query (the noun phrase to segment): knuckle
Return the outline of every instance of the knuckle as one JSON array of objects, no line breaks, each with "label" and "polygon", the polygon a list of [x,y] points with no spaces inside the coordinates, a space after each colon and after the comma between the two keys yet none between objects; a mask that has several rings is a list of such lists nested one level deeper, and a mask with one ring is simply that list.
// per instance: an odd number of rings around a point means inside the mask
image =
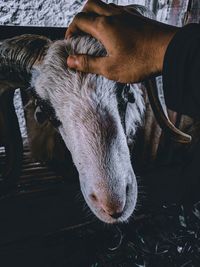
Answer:
[{"label": "knuckle", "polygon": [[103,16],[100,16],[96,18],[96,27],[99,29],[104,29],[107,25],[107,17]]},{"label": "knuckle", "polygon": [[104,29],[103,30],[111,28],[114,22],[114,18],[111,14],[110,16],[101,16],[97,17],[96,23],[96,27],[100,29]]},{"label": "knuckle", "polygon": [[77,13],[74,19],[74,21],[76,21],[82,18],[84,14],[84,12],[81,12]]},{"label": "knuckle", "polygon": [[88,0],[84,6],[83,11],[85,11],[89,10],[89,11],[95,7],[98,6],[99,2],[99,0]]},{"label": "knuckle", "polygon": [[93,23],[94,21],[95,23],[97,18],[96,14],[92,13],[88,13],[83,11],[81,12],[80,12],[76,15],[74,19],[75,23],[79,23],[80,24],[84,21],[88,21],[89,23],[89,21]]}]

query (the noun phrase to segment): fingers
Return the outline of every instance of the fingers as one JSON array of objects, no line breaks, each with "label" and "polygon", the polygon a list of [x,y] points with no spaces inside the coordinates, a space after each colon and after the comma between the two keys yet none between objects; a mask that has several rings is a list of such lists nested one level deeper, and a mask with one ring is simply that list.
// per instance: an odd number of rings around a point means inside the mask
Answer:
[{"label": "fingers", "polygon": [[104,66],[107,59],[107,57],[96,57],[85,55],[72,55],[67,58],[67,65],[71,68],[75,69],[79,71],[89,73],[93,73],[101,75],[103,74],[103,67],[101,66]]},{"label": "fingers", "polygon": [[84,32],[92,35],[98,39],[98,37],[94,34],[98,32],[97,29],[97,25],[99,21],[107,16],[115,15],[121,12],[118,6],[114,4],[107,4],[103,2],[100,0],[89,0],[86,4],[81,12],[77,14],[72,22],[69,26],[66,32],[65,37],[66,38],[68,38],[75,34],[79,34]]},{"label": "fingers", "polygon": [[91,73],[101,75],[105,77],[110,80],[116,80],[114,81],[124,82],[123,78],[119,77],[121,76],[121,69],[113,63],[111,58],[109,56],[103,57],[96,57],[85,55],[72,55],[67,58],[67,63],[68,67],[69,67],[76,70],[87,73]]},{"label": "fingers", "polygon": [[99,16],[93,13],[87,13],[81,12],[79,13],[78,13],[72,22],[69,26],[66,32],[65,37],[66,38],[68,38],[75,34],[79,34],[82,32],[87,33],[93,36],[98,39],[97,26],[98,22],[99,22],[100,18]]},{"label": "fingers", "polygon": [[95,13],[99,15],[102,15],[107,16],[117,14],[118,12],[117,6],[114,4],[107,4],[99,0],[88,0],[84,7],[82,11],[84,12],[91,13]]}]

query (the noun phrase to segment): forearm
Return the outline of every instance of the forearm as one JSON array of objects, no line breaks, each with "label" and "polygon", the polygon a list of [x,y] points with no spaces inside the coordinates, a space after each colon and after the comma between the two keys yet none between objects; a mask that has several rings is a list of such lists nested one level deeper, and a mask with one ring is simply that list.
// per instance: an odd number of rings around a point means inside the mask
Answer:
[{"label": "forearm", "polygon": [[[157,22],[158,21],[155,21],[156,27],[154,25],[154,30],[152,34],[153,34],[152,39],[153,40],[149,39],[149,43],[152,42],[152,52],[153,58],[151,63],[153,67],[154,64],[156,64],[155,65],[154,69],[160,74],[162,73],[163,69],[164,60],[165,54],[169,45],[169,44],[175,35],[179,30],[180,28],[173,26]],[[153,64],[154,61],[155,63]]]},{"label": "forearm", "polygon": [[163,81],[165,98],[168,108],[193,117],[200,117],[200,24],[190,24],[180,29],[175,35],[171,41],[166,51],[164,59],[163,72]]}]

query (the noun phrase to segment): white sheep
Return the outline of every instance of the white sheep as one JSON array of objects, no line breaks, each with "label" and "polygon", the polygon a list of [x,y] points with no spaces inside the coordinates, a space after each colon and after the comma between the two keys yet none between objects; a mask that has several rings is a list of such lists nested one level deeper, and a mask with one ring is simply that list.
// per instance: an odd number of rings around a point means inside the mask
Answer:
[{"label": "white sheep", "polygon": [[110,81],[100,76],[92,74],[85,74],[71,70],[66,66],[66,59],[69,53],[87,53],[93,55],[101,55],[105,54],[103,47],[93,38],[87,36],[74,38],[68,41],[56,41],[50,47],[42,63],[34,72],[32,80],[32,85],[40,98],[49,102],[55,110],[55,114],[61,123],[58,129],[67,147],[70,151],[74,162],[79,174],[81,189],[85,199],[88,205],[95,215],[104,222],[111,223],[119,221],[126,221],[130,216],[135,208],[137,197],[137,185],[136,178],[131,164],[127,138],[130,144],[133,140],[137,125],[141,123],[144,110],[144,103],[141,91],[136,87],[130,87],[130,91],[134,94],[136,100],[135,103],[128,103],[125,115],[125,121],[126,135],[122,123],[119,112],[117,94],[117,86],[116,82]]},{"label": "white sheep", "polygon": [[[75,165],[79,173],[80,185],[83,195],[89,207],[99,219],[107,223],[123,222],[128,220],[135,209],[138,191],[136,178],[131,163],[128,145],[132,145],[137,126],[141,124],[145,106],[143,100],[142,93],[138,87],[130,85],[127,91],[124,86],[97,75],[80,73],[69,69],[66,64],[67,54],[80,53],[85,53],[98,56],[105,55],[105,51],[99,42],[88,36],[73,38],[69,40],[50,42],[47,38],[35,35],[23,35],[3,42],[0,48],[0,80],[8,79],[14,84],[24,83],[23,88],[31,81],[33,93],[38,100],[50,119],[56,126],[72,156]],[[184,135],[172,126],[164,115],[154,95],[151,102],[155,104],[155,110],[163,128],[173,136],[180,138],[181,142],[187,141],[188,136]],[[131,94],[136,101],[130,101],[127,94]],[[119,96],[120,89],[122,94]]]}]

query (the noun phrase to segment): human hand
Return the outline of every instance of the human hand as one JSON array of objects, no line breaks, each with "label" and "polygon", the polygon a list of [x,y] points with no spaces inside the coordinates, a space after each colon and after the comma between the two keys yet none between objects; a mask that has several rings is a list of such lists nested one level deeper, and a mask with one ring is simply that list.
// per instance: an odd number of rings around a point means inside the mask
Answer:
[{"label": "human hand", "polygon": [[103,57],[96,57],[85,55],[70,55],[67,60],[68,66],[79,71],[94,73],[102,75],[110,79],[125,83],[130,83],[142,81],[150,77],[160,74],[162,71],[164,56],[168,45],[178,28],[154,21],[143,16],[131,8],[124,6],[119,6],[112,4],[106,4],[99,0],[89,0],[84,7],[82,12],[77,15],[69,26],[66,32],[66,38],[75,35],[85,33],[90,34],[101,42],[107,51],[107,56]]}]

